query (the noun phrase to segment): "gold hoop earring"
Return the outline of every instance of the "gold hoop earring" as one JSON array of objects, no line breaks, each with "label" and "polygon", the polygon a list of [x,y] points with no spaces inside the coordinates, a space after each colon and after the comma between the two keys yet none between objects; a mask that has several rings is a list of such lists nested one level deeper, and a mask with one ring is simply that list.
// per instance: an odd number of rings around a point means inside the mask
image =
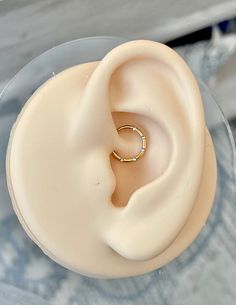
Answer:
[{"label": "gold hoop earring", "polygon": [[135,162],[142,156],[143,156],[146,150],[147,146],[146,138],[142,131],[138,128],[134,126],[130,125],[122,125],[124,126],[120,126],[117,130],[118,132],[122,130],[130,130],[136,132],[140,136],[141,140],[141,149],[139,153],[136,156],[132,157],[125,158],[120,156],[117,152],[118,151],[114,151],[112,152],[116,159],[117,159],[121,162]]}]

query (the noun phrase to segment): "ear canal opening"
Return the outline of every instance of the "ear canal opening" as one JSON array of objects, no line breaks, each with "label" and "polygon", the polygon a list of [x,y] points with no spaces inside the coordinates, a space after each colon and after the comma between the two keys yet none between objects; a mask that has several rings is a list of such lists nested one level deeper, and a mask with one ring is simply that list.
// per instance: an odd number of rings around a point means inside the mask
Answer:
[{"label": "ear canal opening", "polygon": [[[116,127],[119,128],[120,126],[129,125],[136,127],[145,135],[146,143],[146,149],[144,154],[134,162],[123,162],[115,158],[112,153],[110,159],[112,169],[116,178],[116,187],[112,195],[111,202],[117,207],[123,207],[127,205],[129,200],[133,193],[142,187],[156,179],[166,170],[170,159],[170,142],[167,135],[164,131],[158,124],[158,123],[144,115],[140,114],[125,112],[113,112],[113,119]],[[141,136],[131,130],[126,130],[119,132],[119,136],[124,140],[124,147],[120,148],[118,146],[118,152],[121,157],[130,157],[138,155],[142,148],[142,140]]]}]

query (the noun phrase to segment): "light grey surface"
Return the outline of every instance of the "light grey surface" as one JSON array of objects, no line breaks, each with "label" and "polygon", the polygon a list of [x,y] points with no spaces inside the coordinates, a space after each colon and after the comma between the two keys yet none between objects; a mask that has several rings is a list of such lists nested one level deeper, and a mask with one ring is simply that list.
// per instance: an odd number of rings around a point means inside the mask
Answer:
[{"label": "light grey surface", "polygon": [[[214,28],[212,38],[210,41],[204,41],[182,47],[177,49],[186,60],[187,60],[195,74],[209,86],[213,95],[227,118],[228,119],[232,119],[236,117],[236,40],[236,35],[235,33],[224,35],[216,28]],[[214,125],[214,116],[212,122]]]},{"label": "light grey surface", "polygon": [[[218,102],[222,109],[228,119],[235,119],[236,115],[236,53],[234,53],[225,64],[220,67],[216,74],[212,79],[210,83],[211,89],[216,97]],[[235,36],[235,45],[236,43],[236,34]]]},{"label": "light grey surface", "polygon": [[25,0],[2,0],[0,3],[0,87],[10,78],[23,66],[29,61],[44,51],[63,42],[82,37],[89,36],[104,35],[121,36],[129,38],[149,38],[162,41],[170,39],[232,16],[236,14],[236,0],[230,0],[225,1],[219,0],[181,0],[177,1],[171,0],[121,0],[117,1],[101,0],[45,0],[41,1]]}]

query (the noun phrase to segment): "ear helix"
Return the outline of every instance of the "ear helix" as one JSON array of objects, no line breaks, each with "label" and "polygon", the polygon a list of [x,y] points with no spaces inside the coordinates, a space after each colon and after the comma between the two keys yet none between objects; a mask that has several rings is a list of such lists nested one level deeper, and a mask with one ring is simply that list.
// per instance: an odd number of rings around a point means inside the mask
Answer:
[{"label": "ear helix", "polygon": [[[139,99],[135,105],[130,103],[116,106],[124,109],[129,112],[139,113],[153,119],[164,131],[169,137],[171,144],[171,157],[168,167],[162,175],[148,184],[141,187],[133,193],[126,206],[122,208],[122,212],[118,209],[114,211],[114,221],[106,234],[105,239],[108,245],[120,255],[128,259],[139,260],[147,260],[161,254],[174,241],[186,222],[194,206],[201,178],[204,158],[205,126],[200,94],[195,79],[185,63],[176,53],[167,47],[157,43],[140,41],[134,45],[130,44],[110,52],[100,63],[89,82],[86,89],[92,84],[96,90],[88,90],[88,95],[84,95],[92,104],[95,100],[95,93],[99,92],[104,99],[105,107],[110,107],[111,102],[108,94],[111,77],[120,67],[129,67],[127,72],[132,74],[132,63],[136,62],[138,67],[150,67],[153,81],[143,79],[142,86],[146,88],[150,85],[150,95],[156,99]],[[165,82],[167,77],[172,93],[175,98],[174,103],[169,96],[169,92],[163,90],[160,98],[159,93],[155,91],[155,79]],[[115,152],[116,156],[121,161],[122,157]],[[154,233],[157,238],[152,238]],[[116,142],[118,148],[120,142]],[[142,96],[146,95],[142,91]]]}]

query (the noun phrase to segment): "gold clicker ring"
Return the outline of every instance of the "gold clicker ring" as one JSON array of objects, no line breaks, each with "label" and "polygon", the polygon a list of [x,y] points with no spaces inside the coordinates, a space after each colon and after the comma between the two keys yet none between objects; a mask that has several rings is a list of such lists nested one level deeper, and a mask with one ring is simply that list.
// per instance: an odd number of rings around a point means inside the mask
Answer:
[{"label": "gold clicker ring", "polygon": [[138,128],[134,126],[130,125],[124,125],[117,128],[117,130],[118,132],[124,130],[130,130],[135,132],[140,136],[141,140],[141,149],[139,153],[133,157],[130,157],[126,158],[122,157],[115,151],[112,152],[116,159],[117,159],[121,162],[133,162],[137,161],[140,157],[144,155],[145,152],[147,147],[147,143],[146,138],[142,131]]}]

